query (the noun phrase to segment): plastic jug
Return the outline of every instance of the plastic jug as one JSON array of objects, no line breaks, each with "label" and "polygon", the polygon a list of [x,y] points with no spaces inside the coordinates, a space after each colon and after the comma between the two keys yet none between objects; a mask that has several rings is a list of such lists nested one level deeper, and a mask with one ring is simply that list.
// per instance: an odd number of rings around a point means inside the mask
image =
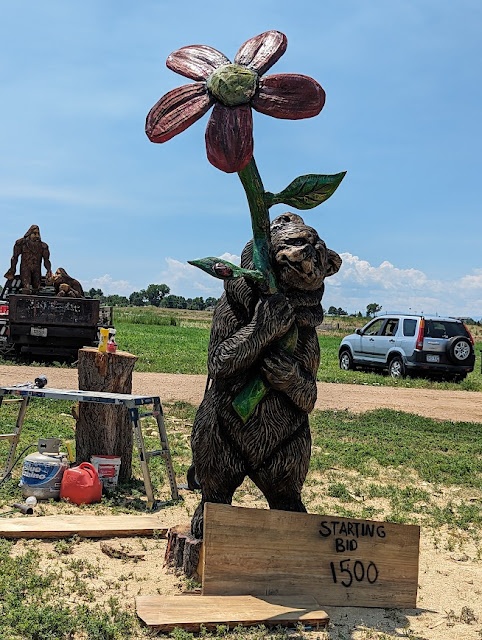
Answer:
[{"label": "plastic jug", "polygon": [[102,494],[102,485],[99,479],[97,471],[92,464],[83,461],[79,466],[68,469],[65,471],[62,479],[60,491],[60,499],[65,498],[75,504],[89,504],[95,502],[100,502]]},{"label": "plastic jug", "polygon": [[107,351],[108,338],[109,334],[109,329],[107,328],[100,328],[99,333],[100,331],[100,338],[98,347],[98,351],[104,353]]}]

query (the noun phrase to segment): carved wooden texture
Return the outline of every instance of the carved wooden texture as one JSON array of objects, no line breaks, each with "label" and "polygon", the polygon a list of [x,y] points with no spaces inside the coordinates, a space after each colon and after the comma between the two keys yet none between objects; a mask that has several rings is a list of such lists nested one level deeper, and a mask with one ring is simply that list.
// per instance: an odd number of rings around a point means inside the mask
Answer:
[{"label": "carved wooden texture", "polygon": [[[119,480],[128,480],[131,476],[132,452],[133,443],[132,436],[132,427],[126,407],[80,402],[76,432],[76,462],[90,461],[91,455],[113,455],[121,457]],[[126,352],[102,353],[92,347],[79,350],[78,371],[79,389],[83,390],[122,393],[132,393],[132,375],[137,357]]]},{"label": "carved wooden texture", "polygon": [[[246,476],[250,477],[267,498],[270,508],[289,511],[306,511],[301,499],[301,490],[308,469],[311,443],[308,416],[316,401],[316,377],[321,355],[315,327],[324,319],[321,303],[324,290],[324,279],[338,270],[341,260],[335,252],[329,250],[313,228],[306,226],[301,217],[289,212],[275,219],[271,226],[271,242],[273,250],[273,271],[281,291],[266,296],[254,285],[243,278],[225,282],[225,291],[214,313],[208,355],[208,369],[212,382],[196,415],[191,440],[195,469],[202,491],[202,500],[192,519],[192,534],[202,538],[203,503],[209,502],[230,504],[234,493]],[[262,234],[262,221],[254,230],[255,239],[242,252],[241,267],[253,269],[256,253],[262,258],[256,243],[256,233]]]}]

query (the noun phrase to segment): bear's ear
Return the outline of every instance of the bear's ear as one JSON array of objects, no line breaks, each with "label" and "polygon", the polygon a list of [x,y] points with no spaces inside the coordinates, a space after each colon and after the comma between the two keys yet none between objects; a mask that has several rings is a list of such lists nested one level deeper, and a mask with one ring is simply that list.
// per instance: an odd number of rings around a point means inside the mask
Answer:
[{"label": "bear's ear", "polygon": [[334,250],[327,249],[327,253],[326,270],[325,277],[329,277],[337,273],[342,265],[342,260],[340,256]]}]

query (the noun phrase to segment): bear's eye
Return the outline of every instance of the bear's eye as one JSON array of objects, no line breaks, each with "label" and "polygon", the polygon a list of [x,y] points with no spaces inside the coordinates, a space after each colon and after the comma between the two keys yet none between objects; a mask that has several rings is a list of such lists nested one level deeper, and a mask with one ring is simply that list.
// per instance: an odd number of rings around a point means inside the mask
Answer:
[{"label": "bear's eye", "polygon": [[288,245],[295,246],[301,246],[301,245],[305,244],[305,239],[301,238],[291,238],[286,241],[286,242]]}]

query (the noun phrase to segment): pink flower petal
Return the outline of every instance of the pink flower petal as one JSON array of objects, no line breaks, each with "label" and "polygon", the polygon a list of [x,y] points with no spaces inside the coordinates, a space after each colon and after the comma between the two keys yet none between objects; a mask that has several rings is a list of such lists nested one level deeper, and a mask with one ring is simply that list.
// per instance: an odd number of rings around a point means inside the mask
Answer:
[{"label": "pink flower petal", "polygon": [[167,67],[173,71],[194,80],[205,80],[214,70],[220,66],[230,62],[226,56],[214,48],[204,45],[189,45],[181,48],[170,54],[166,61]]},{"label": "pink flower petal", "polygon": [[246,104],[234,107],[227,107],[217,102],[214,108],[208,123],[206,131],[206,144],[208,160],[217,168],[228,173],[239,172],[248,164],[253,155],[252,114],[250,106]]},{"label": "pink flower petal", "polygon": [[159,143],[165,142],[186,129],[206,113],[214,101],[208,94],[204,83],[195,83],[184,85],[169,92],[160,99],[147,115],[145,131],[151,141]]},{"label": "pink flower petal", "polygon": [[302,119],[318,115],[325,103],[325,93],[321,86],[313,79],[307,76],[296,74],[278,74],[265,77],[260,80],[258,92],[251,101],[251,106],[259,112],[278,118],[289,119]]},{"label": "pink flower petal", "polygon": [[239,49],[235,57],[234,62],[254,70],[260,75],[264,74],[284,53],[287,47],[287,38],[282,32],[274,31],[268,31],[252,38],[244,43]]}]

